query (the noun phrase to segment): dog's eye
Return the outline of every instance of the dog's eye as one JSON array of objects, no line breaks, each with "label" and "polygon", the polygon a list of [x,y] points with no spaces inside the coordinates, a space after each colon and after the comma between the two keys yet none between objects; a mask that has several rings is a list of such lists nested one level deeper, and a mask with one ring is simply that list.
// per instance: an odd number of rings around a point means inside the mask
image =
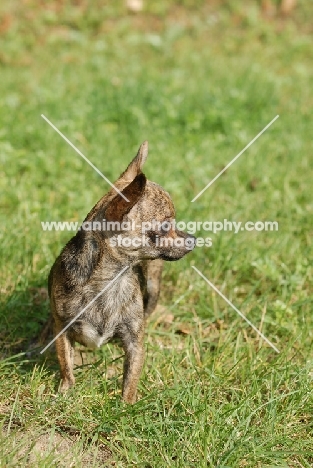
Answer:
[{"label": "dog's eye", "polygon": [[157,240],[158,234],[156,232],[152,231],[148,231],[147,234],[147,235],[152,242],[155,243],[156,243],[156,238]]},{"label": "dog's eye", "polygon": [[164,221],[161,226],[161,229],[160,230],[162,235],[166,235],[170,231],[172,226],[171,227],[171,222],[169,221]]}]

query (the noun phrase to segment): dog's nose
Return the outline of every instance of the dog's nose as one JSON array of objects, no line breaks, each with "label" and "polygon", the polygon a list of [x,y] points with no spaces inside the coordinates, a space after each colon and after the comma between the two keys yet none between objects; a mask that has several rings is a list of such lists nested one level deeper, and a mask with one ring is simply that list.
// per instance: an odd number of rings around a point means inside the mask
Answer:
[{"label": "dog's nose", "polygon": [[196,245],[196,238],[190,234],[188,234],[185,240],[185,244],[188,249],[189,250],[193,250]]}]

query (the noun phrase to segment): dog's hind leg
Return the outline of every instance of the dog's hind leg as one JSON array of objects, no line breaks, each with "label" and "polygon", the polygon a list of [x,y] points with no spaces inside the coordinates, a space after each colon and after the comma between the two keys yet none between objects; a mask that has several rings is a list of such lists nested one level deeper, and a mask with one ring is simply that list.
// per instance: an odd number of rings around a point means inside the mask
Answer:
[{"label": "dog's hind leg", "polygon": [[[62,382],[61,381],[60,391],[63,392],[75,384],[75,379],[73,373],[74,349],[74,342],[69,336],[67,331],[64,331],[56,340],[56,347],[57,355],[59,362],[61,370],[61,374]],[[64,326],[58,321],[55,325],[55,335],[61,332]]]}]

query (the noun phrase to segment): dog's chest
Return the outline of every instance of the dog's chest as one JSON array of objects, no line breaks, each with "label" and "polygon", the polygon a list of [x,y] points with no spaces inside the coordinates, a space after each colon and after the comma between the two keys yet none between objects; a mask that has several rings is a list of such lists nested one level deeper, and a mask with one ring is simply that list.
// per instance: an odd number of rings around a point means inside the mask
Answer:
[{"label": "dog's chest", "polygon": [[114,336],[116,328],[117,323],[116,325],[113,321],[107,324],[105,328],[104,332],[99,332],[98,328],[93,325],[93,324],[86,322],[83,323],[81,329],[81,333],[84,345],[90,348],[96,348],[101,346],[106,343]]},{"label": "dog's chest", "polygon": [[[86,315],[81,320],[79,326],[79,331],[76,335],[82,343],[91,348],[99,347],[109,341],[122,328],[123,324],[128,321],[130,316],[138,318],[142,316],[142,298],[140,294],[140,289],[137,281],[129,275],[125,275],[118,281],[112,283],[108,289],[103,292],[95,302]],[[97,284],[94,290],[100,289]]]}]

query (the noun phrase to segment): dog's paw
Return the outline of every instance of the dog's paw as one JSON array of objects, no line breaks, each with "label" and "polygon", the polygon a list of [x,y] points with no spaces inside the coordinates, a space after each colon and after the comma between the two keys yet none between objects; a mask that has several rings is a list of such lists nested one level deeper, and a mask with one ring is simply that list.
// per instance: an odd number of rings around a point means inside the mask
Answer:
[{"label": "dog's paw", "polygon": [[137,401],[137,396],[136,392],[124,392],[122,396],[123,401],[128,404],[135,404]]},{"label": "dog's paw", "polygon": [[60,394],[61,393],[64,393],[68,391],[75,383],[75,379],[63,379],[61,382],[59,389]]}]

